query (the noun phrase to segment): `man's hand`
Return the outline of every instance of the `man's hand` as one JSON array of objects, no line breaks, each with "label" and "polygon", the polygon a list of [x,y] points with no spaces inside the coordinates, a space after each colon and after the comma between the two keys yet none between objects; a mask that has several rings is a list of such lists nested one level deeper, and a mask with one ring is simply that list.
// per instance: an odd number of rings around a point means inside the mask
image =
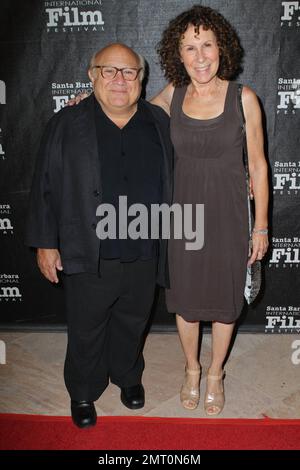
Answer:
[{"label": "man's hand", "polygon": [[87,99],[86,98],[90,95],[87,93],[81,93],[77,95],[76,96],[76,97],[67,101],[66,106],[71,106],[79,104],[81,100]]},{"label": "man's hand", "polygon": [[42,273],[49,281],[54,283],[58,283],[59,281],[56,270],[62,271],[63,269],[61,262],[60,254],[57,249],[51,249],[37,248],[37,261],[39,268]]}]

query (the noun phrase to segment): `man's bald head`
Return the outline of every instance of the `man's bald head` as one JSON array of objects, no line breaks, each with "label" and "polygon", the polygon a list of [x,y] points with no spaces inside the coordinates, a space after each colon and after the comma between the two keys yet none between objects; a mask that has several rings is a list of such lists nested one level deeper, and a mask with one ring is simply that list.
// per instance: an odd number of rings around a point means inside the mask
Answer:
[{"label": "man's bald head", "polygon": [[106,59],[111,60],[111,57],[123,57],[131,61],[135,62],[134,67],[142,69],[139,75],[139,80],[142,81],[144,77],[145,71],[145,62],[144,57],[137,53],[131,48],[125,44],[121,43],[113,43],[104,47],[92,55],[89,66],[90,71],[94,66],[99,64],[104,65],[114,65],[111,63],[104,63]]}]

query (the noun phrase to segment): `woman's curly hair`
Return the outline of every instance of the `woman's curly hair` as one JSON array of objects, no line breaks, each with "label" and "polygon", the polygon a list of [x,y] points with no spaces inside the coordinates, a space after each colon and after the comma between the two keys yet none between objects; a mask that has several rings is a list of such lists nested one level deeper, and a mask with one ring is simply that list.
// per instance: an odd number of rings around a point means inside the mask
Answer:
[{"label": "woman's curly hair", "polygon": [[159,55],[161,67],[167,80],[172,83],[175,87],[181,87],[190,83],[190,78],[183,64],[180,59],[180,54],[179,49],[182,36],[187,29],[189,25],[195,25],[195,34],[198,34],[201,25],[205,30],[211,29],[215,35],[220,52],[220,63],[217,75],[220,79],[224,79],[229,80],[235,78],[242,70],[241,66],[243,55],[243,51],[237,34],[234,29],[226,19],[217,11],[205,6],[195,5],[190,9],[178,15],[175,19],[171,20],[168,26],[163,33],[162,39],[157,46],[157,51]]}]

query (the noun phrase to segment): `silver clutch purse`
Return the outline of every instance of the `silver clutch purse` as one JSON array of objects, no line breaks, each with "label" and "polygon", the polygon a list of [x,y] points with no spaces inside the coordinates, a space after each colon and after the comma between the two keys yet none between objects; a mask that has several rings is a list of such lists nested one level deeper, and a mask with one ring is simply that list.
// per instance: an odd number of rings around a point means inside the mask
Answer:
[{"label": "silver clutch purse", "polygon": [[[244,296],[248,304],[250,304],[254,301],[258,294],[260,290],[261,286],[262,274],[261,263],[258,259],[254,263],[246,268],[246,279],[244,291]],[[251,257],[252,247],[252,213],[251,208],[250,181],[248,162],[248,160],[245,120],[244,115],[241,96],[242,90],[242,85],[239,84],[238,93],[239,91],[239,98],[240,108],[243,119],[243,144],[244,162],[246,178],[247,188],[248,216],[249,238],[249,251],[248,256]]]},{"label": "silver clutch purse", "polygon": [[[244,296],[248,304],[250,304],[254,301],[258,294],[260,290],[261,286],[262,275],[261,262],[257,259],[253,264],[247,267],[246,275],[246,279],[244,291]],[[250,239],[249,248],[249,257],[251,254],[251,241]]]},{"label": "silver clutch purse", "polygon": [[252,265],[247,267],[246,280],[244,292],[244,296],[248,304],[250,304],[254,301],[258,294],[260,290],[261,286],[261,264],[259,260],[256,260]]}]

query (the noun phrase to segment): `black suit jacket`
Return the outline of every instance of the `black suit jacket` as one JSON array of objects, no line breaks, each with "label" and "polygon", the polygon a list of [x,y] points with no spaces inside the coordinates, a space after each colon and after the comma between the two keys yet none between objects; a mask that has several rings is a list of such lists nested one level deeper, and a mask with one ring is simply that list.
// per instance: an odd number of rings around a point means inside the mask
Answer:
[{"label": "black suit jacket", "polygon": [[[99,255],[100,241],[96,234],[96,208],[102,202],[101,171],[95,125],[93,95],[74,107],[66,107],[50,119],[43,136],[39,151],[31,190],[25,240],[25,244],[32,247],[45,248],[56,248],[60,251],[64,272],[68,274],[83,272],[99,273]],[[160,108],[141,99],[141,105],[143,112],[150,113],[154,121],[162,145],[164,162],[163,189],[163,202],[171,205],[172,197],[173,152],[169,134],[169,116]],[[160,285],[168,287],[169,283],[167,256],[167,240],[159,240],[159,256],[157,281]]]}]

